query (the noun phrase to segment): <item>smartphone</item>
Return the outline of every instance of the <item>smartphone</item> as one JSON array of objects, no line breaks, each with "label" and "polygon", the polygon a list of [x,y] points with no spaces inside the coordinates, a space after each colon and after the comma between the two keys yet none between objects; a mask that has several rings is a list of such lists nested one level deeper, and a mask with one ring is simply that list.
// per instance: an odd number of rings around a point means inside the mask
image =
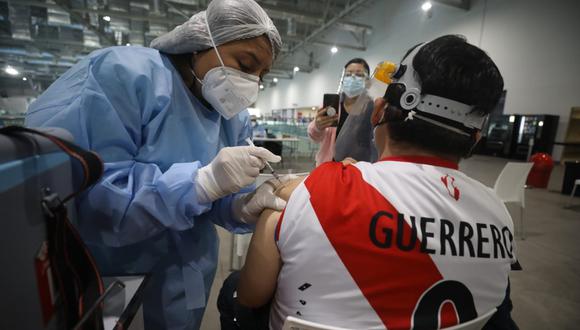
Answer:
[{"label": "smartphone", "polygon": [[[328,114],[328,108],[327,111],[327,115],[333,116],[332,115],[338,114],[338,113],[340,98],[338,94],[324,94],[323,99],[323,108],[332,107],[334,110],[334,114],[332,114],[332,109],[330,114]],[[332,126],[337,126],[338,122],[337,120],[336,122],[331,125]]]}]

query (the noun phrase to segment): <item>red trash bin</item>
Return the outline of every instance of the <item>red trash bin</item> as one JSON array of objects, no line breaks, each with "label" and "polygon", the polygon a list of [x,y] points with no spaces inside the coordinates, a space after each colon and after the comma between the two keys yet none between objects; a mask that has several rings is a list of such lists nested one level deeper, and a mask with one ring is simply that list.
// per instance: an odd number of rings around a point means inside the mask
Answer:
[{"label": "red trash bin", "polygon": [[526,184],[533,187],[540,188],[547,188],[548,182],[552,171],[554,166],[553,160],[549,154],[545,153],[537,153],[532,156],[530,160],[534,163],[532,168],[528,176]]}]

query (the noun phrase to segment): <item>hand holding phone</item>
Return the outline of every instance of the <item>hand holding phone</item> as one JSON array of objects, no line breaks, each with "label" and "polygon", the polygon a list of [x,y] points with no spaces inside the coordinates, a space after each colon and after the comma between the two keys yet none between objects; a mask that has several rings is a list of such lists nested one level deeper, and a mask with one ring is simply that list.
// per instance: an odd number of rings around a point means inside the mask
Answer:
[{"label": "hand holding phone", "polygon": [[336,126],[338,121],[338,115],[330,116],[328,116],[326,112],[328,108],[322,108],[317,111],[317,114],[315,120],[315,124],[318,130],[323,130],[329,127]]},{"label": "hand holding phone", "polygon": [[316,117],[316,127],[320,130],[330,127],[337,126],[338,122],[338,110],[339,106],[340,98],[338,94],[324,94],[323,101],[323,108],[319,109]]}]

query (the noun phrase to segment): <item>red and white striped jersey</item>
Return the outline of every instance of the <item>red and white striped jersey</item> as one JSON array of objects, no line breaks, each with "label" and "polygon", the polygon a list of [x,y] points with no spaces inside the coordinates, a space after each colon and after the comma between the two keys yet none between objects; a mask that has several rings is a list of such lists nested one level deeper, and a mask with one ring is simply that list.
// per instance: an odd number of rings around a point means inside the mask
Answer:
[{"label": "red and white striped jersey", "polygon": [[374,164],[363,162],[347,166],[335,162],[324,164],[316,169],[294,191],[276,228],[276,238],[283,265],[278,278],[277,290],[271,307],[270,329],[280,329],[287,315],[292,315],[307,320],[335,326],[358,329],[407,329],[448,327],[477,317],[500,305],[505,297],[510,266],[515,261],[512,220],[504,205],[492,190],[457,170],[457,164],[431,157],[400,157],[384,159]]}]

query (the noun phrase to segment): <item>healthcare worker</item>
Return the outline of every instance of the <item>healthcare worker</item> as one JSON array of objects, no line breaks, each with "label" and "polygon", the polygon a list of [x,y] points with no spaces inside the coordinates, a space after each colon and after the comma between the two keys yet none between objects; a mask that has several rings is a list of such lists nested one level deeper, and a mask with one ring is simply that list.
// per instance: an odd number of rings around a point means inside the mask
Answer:
[{"label": "healthcare worker", "polygon": [[145,329],[199,329],[215,273],[218,255],[218,240],[214,223],[236,233],[248,232],[264,208],[282,209],[285,203],[272,194],[272,185],[266,184],[254,190],[251,185],[266,161],[275,162],[281,160],[266,149],[246,146],[244,140],[251,135],[249,116],[245,108],[256,101],[260,77],[267,73],[281,47],[280,35],[263,9],[254,0],[213,0],[205,11],[199,12],[182,25],[153,41],[150,47],[112,47],[93,52],[58,79],[28,109],[26,126],[54,126],[64,128],[71,132],[77,144],[100,154],[106,166],[102,179],[77,201],[79,231],[95,257],[103,274],[121,275],[150,273],[152,277],[144,299]]}]

